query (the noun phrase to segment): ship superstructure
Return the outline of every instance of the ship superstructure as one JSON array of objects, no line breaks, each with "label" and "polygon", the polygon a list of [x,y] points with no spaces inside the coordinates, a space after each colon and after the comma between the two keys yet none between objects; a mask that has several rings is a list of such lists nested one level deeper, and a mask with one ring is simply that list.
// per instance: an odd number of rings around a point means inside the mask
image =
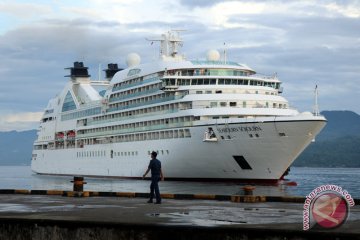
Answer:
[{"label": "ship superstructure", "polygon": [[171,31],[154,40],[160,42],[160,60],[142,64],[138,54],[130,54],[127,59],[128,67],[120,70],[116,64],[109,64],[106,70],[106,79],[102,81],[92,81],[87,69],[82,62],[76,62],[70,69],[69,80],[62,92],[49,102],[42,119],[34,146],[32,161],[32,171],[42,174],[97,176],[104,177],[140,178],[148,164],[150,151],[157,151],[168,179],[201,180],[246,180],[275,181],[281,178],[288,167],[315,137],[325,125],[326,121],[324,117],[309,112],[301,113],[291,107],[286,99],[281,96],[282,91],[281,82],[276,75],[266,76],[258,74],[252,69],[244,64],[229,61],[215,50],[209,51],[206,60],[188,60],[178,52],[182,42],[178,32]]}]

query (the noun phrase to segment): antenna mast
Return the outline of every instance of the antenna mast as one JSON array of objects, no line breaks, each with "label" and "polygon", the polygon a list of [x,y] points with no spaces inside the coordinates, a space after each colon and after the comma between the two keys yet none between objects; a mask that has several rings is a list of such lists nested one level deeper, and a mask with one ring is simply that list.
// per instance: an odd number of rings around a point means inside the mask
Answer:
[{"label": "antenna mast", "polygon": [[318,100],[318,87],[316,84],[314,96],[315,97],[315,101],[314,106],[313,113],[315,116],[319,116],[320,115],[319,111]]},{"label": "antenna mast", "polygon": [[168,59],[183,59],[183,56],[179,55],[178,52],[178,48],[182,47],[183,40],[180,37],[180,32],[185,31],[183,30],[171,30],[164,34],[162,34],[160,38],[146,39],[147,40],[152,42],[152,43],[156,41],[161,43],[160,44],[160,56],[163,60]]},{"label": "antenna mast", "polygon": [[226,44],[224,41],[224,64],[226,64],[227,60],[227,58],[226,53],[227,55],[226,48]]},{"label": "antenna mast", "polygon": [[99,63],[98,70],[98,81],[101,81],[101,63]]}]

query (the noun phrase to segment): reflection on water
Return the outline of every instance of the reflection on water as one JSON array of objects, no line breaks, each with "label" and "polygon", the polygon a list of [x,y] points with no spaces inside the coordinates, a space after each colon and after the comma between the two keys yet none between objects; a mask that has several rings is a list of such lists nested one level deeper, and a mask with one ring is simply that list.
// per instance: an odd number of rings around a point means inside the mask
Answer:
[{"label": "reflection on water", "polygon": [[[256,186],[254,194],[258,195],[279,196],[286,195],[305,196],[318,186],[326,184],[334,184],[340,186],[351,194],[353,198],[360,198],[360,188],[358,180],[360,177],[360,168],[299,168],[293,167],[290,173],[287,177],[288,180],[297,182],[298,186],[288,186],[284,185],[272,186]],[[66,176],[48,176],[33,174],[28,166],[0,166],[0,189],[43,189],[72,190],[72,177]],[[242,187],[245,184],[233,183],[226,183],[216,182],[214,183],[202,182],[165,181],[160,183],[160,188],[163,193],[176,193],[219,194],[226,195],[239,194],[243,194]],[[108,179],[90,178],[88,177],[84,180],[88,183],[83,188],[88,191],[139,192],[148,192],[150,182],[146,180]]]}]

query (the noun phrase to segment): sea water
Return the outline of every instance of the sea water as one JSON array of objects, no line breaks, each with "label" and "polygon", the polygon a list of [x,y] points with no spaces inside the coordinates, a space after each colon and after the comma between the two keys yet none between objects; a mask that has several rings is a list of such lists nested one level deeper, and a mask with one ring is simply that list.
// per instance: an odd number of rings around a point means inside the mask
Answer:
[{"label": "sea water", "polygon": [[[348,191],[353,198],[360,198],[360,168],[314,168],[292,167],[290,172],[286,179],[297,183],[297,186],[290,186],[283,184],[267,186],[257,184],[254,194],[258,195],[279,196],[305,196],[317,187],[322,185],[331,184],[339,186]],[[72,190],[73,186],[71,182],[73,180],[71,176],[58,176],[38,175],[32,172],[29,166],[0,166],[0,189],[17,189],[40,190]],[[236,183],[212,182],[166,181],[165,177],[165,181],[160,183],[160,188],[162,193],[206,194],[218,194],[225,195],[242,194],[244,184]],[[85,177],[87,184],[83,186],[85,191],[138,192],[148,192],[150,182],[147,180],[110,179],[106,178],[95,178]]]}]

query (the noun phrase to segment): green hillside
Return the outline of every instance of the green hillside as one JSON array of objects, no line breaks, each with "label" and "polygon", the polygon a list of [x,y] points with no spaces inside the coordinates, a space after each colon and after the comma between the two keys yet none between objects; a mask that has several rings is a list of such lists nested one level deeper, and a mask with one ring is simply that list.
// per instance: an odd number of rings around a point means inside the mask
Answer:
[{"label": "green hillside", "polygon": [[15,131],[5,132],[0,132],[0,165],[30,165],[32,153],[32,145],[36,137],[36,130],[25,131],[19,132]]},{"label": "green hillside", "polygon": [[310,145],[296,160],[292,166],[321,167],[360,167],[360,116],[354,112],[348,111],[325,111],[321,113],[327,118],[328,122],[324,129],[322,131],[317,137],[315,142],[310,144]]}]

